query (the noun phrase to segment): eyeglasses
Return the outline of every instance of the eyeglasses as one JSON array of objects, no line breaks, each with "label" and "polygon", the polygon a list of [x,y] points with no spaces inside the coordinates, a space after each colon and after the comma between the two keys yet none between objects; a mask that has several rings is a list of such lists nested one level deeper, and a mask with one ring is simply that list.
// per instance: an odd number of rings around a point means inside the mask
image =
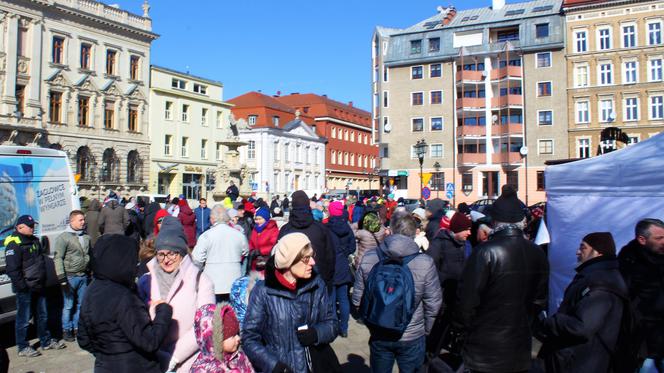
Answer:
[{"label": "eyeglasses", "polygon": [[179,253],[172,251],[170,251],[167,253],[158,252],[156,256],[158,261],[161,262],[163,262],[167,257],[169,260],[173,260],[176,259],[179,254]]},{"label": "eyeglasses", "polygon": [[311,259],[314,259],[315,261],[315,252],[313,252],[309,255],[304,256],[301,258],[301,262],[308,265]]}]

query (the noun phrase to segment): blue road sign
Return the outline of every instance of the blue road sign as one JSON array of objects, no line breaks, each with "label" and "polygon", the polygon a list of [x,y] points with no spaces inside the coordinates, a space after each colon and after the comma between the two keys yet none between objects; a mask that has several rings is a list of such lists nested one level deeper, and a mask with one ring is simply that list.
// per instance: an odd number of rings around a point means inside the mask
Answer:
[{"label": "blue road sign", "polygon": [[455,187],[454,183],[447,183],[446,186],[446,191],[448,192],[452,192],[453,194]]},{"label": "blue road sign", "polygon": [[447,191],[446,194],[447,199],[452,199],[454,195],[453,192],[449,191]]},{"label": "blue road sign", "polygon": [[424,187],[422,190],[422,197],[426,200],[428,200],[431,196],[431,191],[428,187]]}]

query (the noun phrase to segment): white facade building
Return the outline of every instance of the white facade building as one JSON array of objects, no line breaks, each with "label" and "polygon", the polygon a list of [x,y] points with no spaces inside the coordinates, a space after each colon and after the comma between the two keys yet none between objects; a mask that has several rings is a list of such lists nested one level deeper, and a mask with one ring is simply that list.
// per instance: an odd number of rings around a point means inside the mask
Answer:
[{"label": "white facade building", "polygon": [[323,192],[325,184],[325,147],[326,139],[318,136],[312,128],[297,117],[282,128],[260,128],[244,129],[240,131],[240,139],[248,143],[240,152],[240,161],[256,171],[253,175],[252,188],[260,197],[269,198],[276,194],[283,195],[288,195],[297,190],[305,190],[308,195],[319,194]]},{"label": "white facade building", "polygon": [[147,189],[147,169],[143,167],[149,156],[147,89],[149,85],[150,45],[158,36],[153,33],[147,2],[143,4],[144,15],[140,16],[91,0],[66,0],[34,1],[0,0],[0,140],[3,144],[34,145],[61,149],[67,152],[78,176],[81,195],[98,197],[105,193],[105,189],[114,189],[122,196],[128,196]]}]

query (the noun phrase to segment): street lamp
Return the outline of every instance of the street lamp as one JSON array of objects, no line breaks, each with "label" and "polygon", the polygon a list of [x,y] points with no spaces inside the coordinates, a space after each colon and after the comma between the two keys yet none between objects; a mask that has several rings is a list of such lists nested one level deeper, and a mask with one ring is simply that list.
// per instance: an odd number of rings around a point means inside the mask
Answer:
[{"label": "street lamp", "polygon": [[439,184],[440,180],[439,175],[441,167],[440,163],[437,161],[436,161],[433,166],[436,171],[436,174],[434,180],[435,180],[436,192],[436,198],[439,198],[440,185]]},{"label": "street lamp", "polygon": [[423,163],[425,155],[427,151],[428,146],[426,143],[425,139],[421,139],[416,143],[415,148],[416,154],[418,158],[419,162],[420,170],[420,200],[424,199],[423,198],[422,194],[423,184]]}]

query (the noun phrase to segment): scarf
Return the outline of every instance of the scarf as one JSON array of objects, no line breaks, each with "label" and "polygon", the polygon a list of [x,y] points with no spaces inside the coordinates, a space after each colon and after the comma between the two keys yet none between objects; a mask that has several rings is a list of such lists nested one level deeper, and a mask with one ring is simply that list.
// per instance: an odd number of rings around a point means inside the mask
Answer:
[{"label": "scarf", "polygon": [[179,268],[170,273],[165,272],[157,262],[156,268],[154,272],[162,299],[166,299],[174,282],[176,278],[179,273]]},{"label": "scarf", "polygon": [[262,232],[267,226],[269,222],[269,220],[265,220],[267,221],[264,224],[260,225],[255,225],[255,229],[258,233],[262,233]]}]

